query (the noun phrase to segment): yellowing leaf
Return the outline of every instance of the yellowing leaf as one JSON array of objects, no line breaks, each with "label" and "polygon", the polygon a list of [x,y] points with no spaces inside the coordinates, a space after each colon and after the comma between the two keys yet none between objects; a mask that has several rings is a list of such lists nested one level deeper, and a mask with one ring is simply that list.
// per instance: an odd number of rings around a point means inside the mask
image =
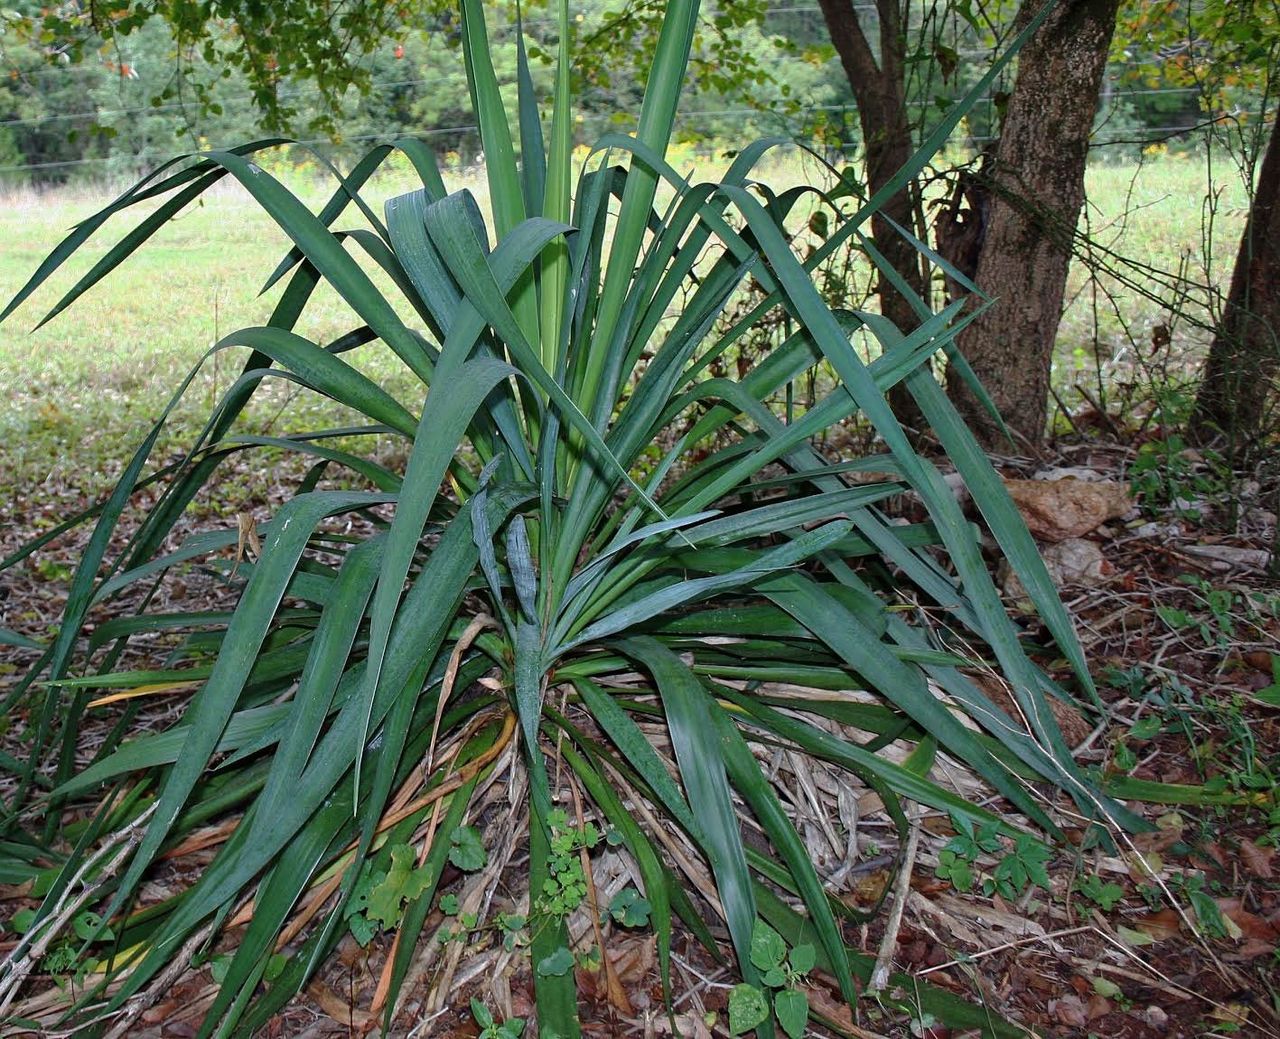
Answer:
[{"label": "yellowing leaf", "polygon": [[1128,927],[1120,924],[1116,929],[1118,934],[1125,943],[1133,947],[1139,947],[1154,944],[1158,939],[1149,932]]}]

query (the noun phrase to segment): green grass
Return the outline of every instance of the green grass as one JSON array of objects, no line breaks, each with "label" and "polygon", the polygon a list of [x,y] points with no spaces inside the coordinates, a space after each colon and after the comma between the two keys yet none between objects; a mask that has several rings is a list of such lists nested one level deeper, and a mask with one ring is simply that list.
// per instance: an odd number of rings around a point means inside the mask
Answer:
[{"label": "green grass", "polygon": [[[70,311],[36,332],[28,332],[63,289],[88,268],[95,254],[92,246],[0,329],[0,382],[8,389],[0,406],[0,435],[5,445],[0,484],[19,491],[45,481],[70,484],[83,494],[109,488],[130,449],[167,401],[172,388],[221,333],[266,319],[275,293],[259,299],[260,271],[269,270],[288,245],[282,233],[239,190],[219,189],[174,222]],[[1202,207],[1207,185],[1205,163],[1195,158],[1161,157],[1142,164],[1098,165],[1089,171],[1090,222],[1097,238],[1110,249],[1167,272],[1186,267],[1188,279],[1203,283]],[[1135,376],[1147,387],[1151,330],[1168,319],[1165,309],[1106,275],[1093,283],[1079,262],[1071,278],[1054,380],[1069,401],[1078,382],[1093,390],[1099,363],[1108,389]],[[69,190],[46,194],[14,193],[0,206],[0,238],[5,244],[0,270],[0,297],[9,298],[71,224],[98,209],[109,196],[107,191]],[[212,364],[166,434],[166,443],[176,452],[239,367],[223,355]],[[1228,277],[1245,211],[1241,187],[1227,180],[1213,240],[1212,281],[1222,285]],[[302,333],[320,339],[339,332],[343,309],[332,290],[320,290]],[[1208,341],[1204,331],[1184,322],[1174,326],[1173,375],[1186,374]],[[246,429],[270,429],[290,391],[271,386],[260,391],[243,422]],[[767,168],[770,183],[785,187],[803,180],[806,166],[794,157]],[[288,178],[291,188],[317,208],[327,191],[304,174]],[[394,173],[375,182],[368,199],[374,205],[404,189],[404,178]],[[340,418],[341,410],[310,398],[308,418]],[[450,186],[465,184],[487,199],[482,176],[458,172]],[[403,379],[401,368],[375,362],[370,374]]]},{"label": "green grass", "polygon": [[[1216,164],[1212,189],[1217,195],[1217,211],[1210,226],[1205,200],[1212,187],[1203,157],[1166,155],[1150,158],[1140,164],[1094,165],[1087,174],[1088,210],[1080,226],[1103,248],[1126,259],[1128,263],[1097,253],[1097,261],[1122,269],[1130,285],[1105,272],[1092,279],[1085,263],[1076,262],[1069,281],[1065,314],[1059,332],[1054,381],[1069,402],[1080,398],[1071,389],[1079,382],[1096,394],[1099,378],[1109,398],[1133,381],[1140,396],[1150,396],[1165,381],[1179,382],[1193,376],[1208,345],[1212,314],[1204,307],[1206,285],[1223,292],[1230,276],[1246,214],[1247,199],[1242,184],[1222,162]],[[1153,350],[1152,333],[1164,323],[1173,334],[1168,346]],[[1167,302],[1181,300],[1183,313],[1179,316],[1144,295],[1146,291]],[[1142,270],[1141,264],[1161,274]]]},{"label": "green grass", "polygon": [[[166,404],[174,387],[220,334],[266,321],[278,291],[257,297],[262,277],[289,248],[284,235],[240,192],[223,189],[158,232],[151,248],[131,258],[96,292],[79,301],[72,312],[31,333],[57,292],[40,293],[0,329],[0,379],[12,389],[0,410],[0,434],[4,439],[11,487],[44,480],[76,480],[80,490],[100,490],[112,484],[129,451]],[[0,218],[0,233],[9,244],[0,271],[0,296],[11,297],[68,226],[100,207],[107,195],[67,194],[12,198]],[[238,374],[238,364],[216,355],[166,434],[175,450],[189,439],[221,391]],[[324,287],[308,313],[304,333],[320,339],[340,333],[343,309],[335,293]],[[270,428],[287,395],[313,400],[280,387],[264,387],[244,423],[259,433]],[[70,263],[55,287],[69,288],[96,258],[92,248]],[[304,182],[308,203],[322,204],[323,186]]]}]

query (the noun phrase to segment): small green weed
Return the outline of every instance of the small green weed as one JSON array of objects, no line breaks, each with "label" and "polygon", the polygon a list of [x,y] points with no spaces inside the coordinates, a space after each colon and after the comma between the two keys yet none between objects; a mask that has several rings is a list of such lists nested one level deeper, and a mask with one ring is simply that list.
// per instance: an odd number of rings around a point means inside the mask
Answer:
[{"label": "small green weed", "polygon": [[471,1015],[480,1029],[478,1039],[519,1039],[523,1034],[525,1021],[520,1018],[510,1018],[500,1022],[496,1021],[491,1011],[477,999],[472,998],[470,1002]]},{"label": "small green weed", "polygon": [[551,829],[549,875],[544,882],[542,891],[534,903],[535,912],[556,919],[562,919],[577,909],[586,898],[587,884],[580,857],[581,849],[594,849],[602,838],[598,829],[592,822],[577,828],[569,827],[566,812],[558,809],[549,813],[548,820]]},{"label": "small green weed", "polygon": [[[390,861],[385,869],[376,869],[373,860],[366,863],[344,913],[348,927],[360,945],[366,946],[379,930],[394,928],[400,923],[406,906],[424,895],[439,879],[431,865],[416,866],[416,853],[409,844],[397,844],[390,849]],[[470,827],[459,827],[451,836],[449,859],[456,867],[467,873],[482,869],[488,859],[478,832]],[[456,896],[446,895],[441,901],[442,910],[449,899],[454,900],[451,915],[457,913]]]},{"label": "small green weed", "polygon": [[741,982],[732,989],[729,998],[729,1028],[731,1036],[741,1035],[756,1028],[774,1016],[789,1039],[802,1039],[809,1017],[808,997],[800,987],[816,962],[816,954],[812,944],[797,945],[788,952],[786,943],[775,929],[758,920],[752,934],[750,957],[752,963],[761,973],[761,986]]},{"label": "small green weed", "polygon": [[1112,1001],[1123,1010],[1129,1010],[1133,1004],[1120,987],[1109,979],[1099,976],[1092,979],[1092,988],[1096,994]]},{"label": "small green weed", "polygon": [[1192,909],[1200,926],[1209,937],[1224,938],[1229,935],[1229,925],[1209,890],[1205,876],[1200,873],[1184,872],[1174,876],[1171,883],[1173,889]]},{"label": "small green weed", "polygon": [[[85,954],[82,945],[87,942],[106,944],[115,941],[115,933],[110,926],[106,926],[99,915],[91,911],[82,911],[71,919],[71,934],[57,943],[48,951],[40,962],[41,969],[64,985],[68,982],[81,985],[87,975],[99,969],[102,960],[94,956]],[[24,909],[14,914],[8,922],[8,929],[19,935],[28,933],[36,923],[36,910]]]},{"label": "small green weed", "polygon": [[920,1012],[918,1016],[914,1015],[910,1018],[909,1027],[910,1034],[917,1039],[927,1039],[936,1034],[935,1030],[939,1023],[937,1019],[933,1014],[926,1012]]},{"label": "small green weed", "polygon": [[1006,899],[1016,898],[1030,886],[1037,886],[1048,889],[1051,883],[1045,867],[1052,857],[1052,851],[1044,842],[1029,834],[1020,834],[1016,839],[1013,849],[1000,860],[992,878],[984,882],[983,889],[985,894],[998,893]]},{"label": "small green weed", "polygon": [[1106,912],[1110,912],[1124,897],[1124,890],[1121,886],[1111,882],[1105,882],[1097,874],[1090,874],[1077,882],[1076,890]]},{"label": "small green weed", "polygon": [[[1165,732],[1185,737],[1188,754],[1205,780],[1202,790],[1205,797],[1215,798],[1226,793],[1263,795],[1276,789],[1278,758],[1267,746],[1259,748],[1247,710],[1249,699],[1242,694],[1215,695],[1195,691],[1178,676],[1170,674],[1149,674],[1140,667],[1123,670],[1112,669],[1103,676],[1106,682],[1153,711],[1137,719],[1117,741],[1110,761],[1114,771],[1126,773],[1138,763],[1130,742],[1146,742]],[[1239,624],[1241,614],[1253,624],[1261,615],[1248,611],[1269,606],[1249,596],[1237,594],[1230,602]],[[1253,696],[1265,702],[1280,701],[1280,663],[1273,657],[1273,671],[1276,681]],[[1211,600],[1228,609],[1225,596]]]},{"label": "small green weed", "polygon": [[974,889],[977,878],[974,867],[977,859],[983,854],[992,855],[1004,851],[991,874],[983,878],[979,889],[986,895],[998,893],[1003,898],[1018,898],[1030,885],[1049,889],[1050,883],[1045,866],[1052,856],[1051,850],[1041,841],[1029,834],[1019,834],[1009,849],[994,824],[987,824],[975,830],[968,821],[957,816],[951,816],[958,832],[940,853],[936,874],[942,879],[948,880],[957,891],[966,892]]},{"label": "small green weed", "polygon": [[1166,516],[1171,513],[1178,518],[1200,523],[1203,516],[1200,503],[1220,501],[1228,497],[1230,492],[1230,470],[1219,453],[1206,449],[1193,451],[1181,435],[1172,434],[1166,438],[1148,441],[1140,447],[1129,471],[1132,493],[1141,500],[1142,508],[1151,516]]},{"label": "small green weed", "polygon": [[1280,614],[1280,596],[1215,585],[1205,578],[1195,575],[1182,575],[1178,580],[1190,590],[1191,601],[1185,608],[1159,604],[1156,608],[1156,615],[1173,631],[1196,630],[1206,645],[1224,649],[1250,635],[1266,637],[1266,623]]},{"label": "small green weed", "polygon": [[1280,706],[1280,655],[1271,655],[1271,668],[1273,680],[1271,684],[1257,691],[1254,695],[1258,700],[1271,706]]},{"label": "small green weed", "polygon": [[1003,847],[995,824],[986,824],[975,831],[971,822],[963,817],[953,816],[953,823],[959,832],[940,853],[936,873],[939,878],[949,881],[956,890],[963,893],[971,890],[974,885],[974,862],[983,853],[993,854]]}]

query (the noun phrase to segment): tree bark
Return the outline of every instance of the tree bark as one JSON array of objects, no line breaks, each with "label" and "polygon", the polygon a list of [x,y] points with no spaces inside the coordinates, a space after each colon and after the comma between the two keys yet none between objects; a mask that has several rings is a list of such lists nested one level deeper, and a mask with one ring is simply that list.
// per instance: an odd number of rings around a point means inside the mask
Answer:
[{"label": "tree bark", "polygon": [[[904,60],[906,42],[898,0],[876,0],[879,25],[880,58],[878,62],[860,22],[853,0],[818,0],[828,31],[856,100],[866,156],[866,179],[872,195],[882,189],[913,155],[914,143],[905,100]],[[871,222],[871,236],[877,250],[917,296],[927,299],[927,282],[918,252],[889,222],[914,230],[918,202],[914,180],[889,198]],[[881,273],[876,289],[881,313],[906,335],[921,322],[912,305]],[[899,385],[889,396],[901,422],[918,427],[922,418],[909,394]]]},{"label": "tree bark", "polygon": [[[1074,233],[1084,196],[1084,177],[1091,130],[1119,0],[1062,0],[1019,55],[1016,77],[989,179],[989,211],[974,281],[997,302],[963,332],[957,343],[1013,433],[1026,444],[1040,445],[1045,432],[1053,349],[1060,321]],[[949,371],[948,392],[980,440],[990,447],[1003,441],[997,424],[952,367]],[[1019,19],[1029,16],[1033,7],[1026,3]]]},{"label": "tree bark", "polygon": [[1257,181],[1221,319],[1210,348],[1191,423],[1192,434],[1203,442],[1225,434],[1230,453],[1236,458],[1245,457],[1267,429],[1267,410],[1280,366],[1280,119],[1273,127]]}]

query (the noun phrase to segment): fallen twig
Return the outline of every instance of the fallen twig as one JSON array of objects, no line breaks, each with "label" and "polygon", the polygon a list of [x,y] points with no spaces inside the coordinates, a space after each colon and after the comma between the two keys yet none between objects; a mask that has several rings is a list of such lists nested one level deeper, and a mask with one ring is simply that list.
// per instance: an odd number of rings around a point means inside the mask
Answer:
[{"label": "fallen twig", "polygon": [[919,844],[920,826],[920,814],[918,808],[913,814],[903,861],[894,885],[893,904],[870,978],[868,989],[873,993],[880,992],[888,986],[893,954],[895,948],[910,887],[910,883]]}]

